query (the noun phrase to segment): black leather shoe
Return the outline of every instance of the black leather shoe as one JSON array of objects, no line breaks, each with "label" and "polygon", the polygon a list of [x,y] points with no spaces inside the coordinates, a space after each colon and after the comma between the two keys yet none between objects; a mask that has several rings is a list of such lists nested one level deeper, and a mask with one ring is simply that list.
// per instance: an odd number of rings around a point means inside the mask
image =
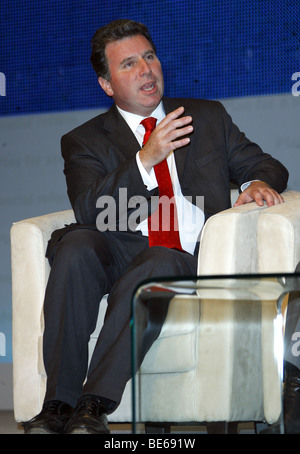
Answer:
[{"label": "black leather shoe", "polygon": [[63,402],[56,400],[52,400],[45,403],[41,412],[37,416],[33,418],[29,421],[23,424],[25,434],[60,434],[64,433],[64,428],[66,424],[70,418],[74,410],[71,406]]},{"label": "black leather shoe", "polygon": [[109,434],[109,428],[107,419],[106,410],[102,402],[100,397],[93,395],[83,395],[80,399],[76,407],[75,411],[73,415],[70,419],[65,429],[65,433],[72,434]]}]

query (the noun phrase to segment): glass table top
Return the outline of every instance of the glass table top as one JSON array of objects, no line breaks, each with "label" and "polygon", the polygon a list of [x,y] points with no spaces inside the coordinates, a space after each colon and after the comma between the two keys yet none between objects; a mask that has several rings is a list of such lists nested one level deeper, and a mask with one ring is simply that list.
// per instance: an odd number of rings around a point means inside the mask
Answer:
[{"label": "glass table top", "polygon": [[[228,355],[230,367],[223,366],[226,370],[221,381],[228,382],[230,397],[230,403],[223,399],[223,406],[228,408],[223,413],[232,420],[237,416],[247,417],[247,412],[253,403],[253,415],[259,419],[260,412],[270,425],[276,415],[281,431],[284,432],[282,403],[283,365],[283,339],[284,313],[290,293],[300,291],[300,273],[272,273],[268,274],[169,277],[145,280],[138,285],[133,295],[131,324],[132,332],[132,389],[133,431],[136,431],[136,424],[150,419],[177,420],[178,413],[177,401],[184,401],[187,374],[195,394],[191,399],[192,406],[199,408],[199,415],[193,416],[196,420],[202,417],[201,406],[207,406],[206,415],[213,420],[214,416],[213,402],[206,402],[206,391],[211,389],[207,382],[214,381],[218,364],[224,364],[224,357]],[[148,331],[148,337],[153,327],[156,333],[144,353],[140,353],[140,346],[144,341],[144,333]],[[209,361],[211,369],[211,377],[204,364],[205,377],[201,378],[202,372],[197,363],[203,364]],[[270,390],[267,374],[273,374],[273,384]],[[209,332],[216,329],[218,339],[209,336]],[[253,374],[252,364],[259,363],[257,373]],[[210,354],[214,359],[214,365],[206,354],[206,350],[211,350]],[[244,386],[247,396],[241,399],[241,390]],[[196,376],[192,378],[194,369],[198,371]],[[255,405],[261,408],[256,413]],[[220,391],[216,383],[216,394]],[[244,406],[245,410],[234,410]],[[248,384],[247,374],[251,376]]]}]

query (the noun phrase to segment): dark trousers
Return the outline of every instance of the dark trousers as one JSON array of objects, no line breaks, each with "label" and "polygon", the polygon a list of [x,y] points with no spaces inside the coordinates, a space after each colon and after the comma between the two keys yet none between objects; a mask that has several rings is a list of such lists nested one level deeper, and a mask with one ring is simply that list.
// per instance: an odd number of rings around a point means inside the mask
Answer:
[{"label": "dark trousers", "polygon": [[[70,231],[64,235],[54,248],[50,258],[51,270],[46,291],[44,306],[45,329],[44,336],[44,360],[47,377],[47,387],[45,400],[58,399],[75,406],[78,398],[82,393],[89,393],[98,395],[119,403],[126,383],[132,375],[131,364],[131,339],[130,322],[133,291],[141,280],[154,277],[195,275],[197,270],[197,256],[161,247],[149,247],[147,238],[141,235],[122,232],[102,232],[82,228]],[[88,343],[91,335],[95,329],[101,298],[108,292],[109,296],[106,317],[88,368]],[[159,322],[153,333],[145,335],[143,348],[146,352],[160,332]],[[163,322],[167,306],[163,305],[163,310],[158,318]]]}]

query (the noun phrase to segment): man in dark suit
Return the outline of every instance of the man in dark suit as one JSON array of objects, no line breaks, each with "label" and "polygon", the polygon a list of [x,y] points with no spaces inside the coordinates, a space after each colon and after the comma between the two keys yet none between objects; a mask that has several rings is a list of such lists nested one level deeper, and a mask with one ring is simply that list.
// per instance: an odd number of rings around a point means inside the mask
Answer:
[{"label": "man in dark suit", "polygon": [[[110,110],[68,133],[62,139],[62,150],[69,197],[74,211],[77,223],[53,233],[47,252],[51,268],[45,299],[44,361],[47,374],[47,387],[43,411],[25,426],[25,432],[108,433],[106,414],[114,411],[120,401],[126,383],[131,375],[129,323],[132,293],[137,283],[146,278],[173,275],[195,275],[197,270],[197,251],[199,236],[204,222],[209,216],[230,207],[230,181],[243,188],[236,205],[254,201],[261,206],[264,200],[270,205],[284,202],[280,194],[286,187],[289,172],[281,164],[248,140],[233,123],[222,105],[217,102],[163,98],[164,81],[160,63],[147,28],[132,21],[121,20],[99,29],[93,37],[91,60],[101,86],[107,95],[113,98],[114,104]],[[179,232],[179,245],[170,247],[150,241],[150,229],[148,221],[153,216],[152,201],[160,192],[156,165],[167,162],[176,203],[176,216]],[[89,366],[87,348],[90,334],[94,331],[100,300],[105,293],[109,293],[108,306],[105,321]],[[145,125],[140,122],[149,117],[155,118],[156,126],[144,146]],[[159,330],[147,337],[146,351],[158,334]],[[196,202],[199,196],[204,196],[204,209]],[[106,211],[110,201],[115,209]]]}]

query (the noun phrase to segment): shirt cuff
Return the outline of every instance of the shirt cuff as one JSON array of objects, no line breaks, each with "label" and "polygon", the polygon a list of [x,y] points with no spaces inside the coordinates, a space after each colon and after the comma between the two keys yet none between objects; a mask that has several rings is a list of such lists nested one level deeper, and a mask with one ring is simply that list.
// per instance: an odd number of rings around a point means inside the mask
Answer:
[{"label": "shirt cuff", "polygon": [[151,173],[148,173],[141,162],[139,155],[139,151],[136,155],[136,161],[143,181],[148,191],[149,190],[150,191],[155,188],[159,186],[158,185],[153,166],[152,168],[150,172]]},{"label": "shirt cuff", "polygon": [[240,188],[241,189],[241,193],[242,192],[249,187],[252,182],[255,181],[261,181],[259,180],[251,180],[251,181],[243,183]]}]

